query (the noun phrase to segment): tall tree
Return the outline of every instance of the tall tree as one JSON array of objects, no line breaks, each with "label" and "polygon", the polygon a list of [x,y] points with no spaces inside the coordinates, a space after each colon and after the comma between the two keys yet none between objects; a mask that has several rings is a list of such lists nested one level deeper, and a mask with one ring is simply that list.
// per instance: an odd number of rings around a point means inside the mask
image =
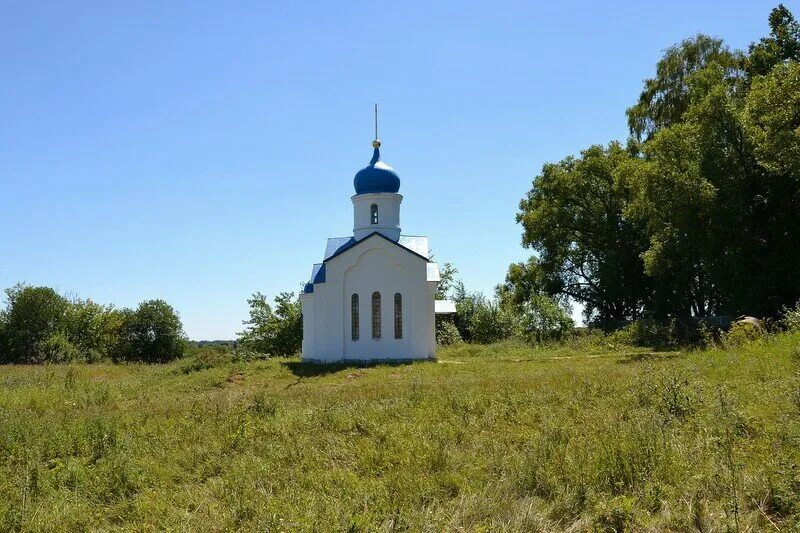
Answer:
[{"label": "tall tree", "polygon": [[588,315],[608,324],[646,314],[657,317],[748,313],[771,316],[800,296],[800,117],[800,26],[782,4],[770,13],[770,35],[750,47],[749,55],[730,51],[721,40],[699,35],[668,49],[656,67],[655,77],[646,80],[637,103],[627,111],[631,137],[627,152],[614,142],[606,149],[596,146],[573,158],[546,165],[522,204],[518,219],[523,225],[523,244],[537,252],[533,259],[510,267],[500,295],[520,302],[542,291],[554,296],[573,298],[585,304]]},{"label": "tall tree", "polygon": [[755,78],[749,92],[720,65],[712,64],[692,74],[687,81],[689,105],[679,122],[661,129],[642,147],[643,159],[631,167],[632,185],[637,194],[626,213],[646,226],[651,243],[643,256],[647,274],[662,280],[671,280],[672,299],[669,303],[673,313],[681,315],[737,314],[744,313],[771,315],[797,297],[796,265],[799,259],[796,214],[798,208],[797,181],[789,175],[799,152],[793,117],[797,106],[792,97],[795,90],[791,64],[778,65],[775,72],[764,79]]},{"label": "tall tree", "polygon": [[751,77],[768,74],[776,65],[790,61],[800,61],[800,26],[792,14],[783,4],[780,4],[772,10],[769,17],[770,35],[761,39],[758,43],[750,44],[749,53],[743,62],[746,71]]},{"label": "tall tree", "polygon": [[628,123],[631,135],[640,141],[650,139],[658,130],[679,122],[688,108],[690,103],[689,82],[691,75],[714,63],[725,69],[731,75],[737,75],[741,61],[740,55],[729,50],[720,39],[700,34],[669,48],[657,63],[655,77],[645,80],[643,89],[636,104],[627,110]]},{"label": "tall tree", "polygon": [[679,122],[661,130],[643,147],[644,161],[639,167],[637,194],[628,213],[646,223],[650,238],[650,246],[644,256],[647,273],[654,276],[668,276],[673,280],[678,299],[675,314],[703,315],[739,312],[752,303],[755,293],[753,280],[764,276],[763,257],[767,252],[754,211],[764,172],[757,166],[741,119],[742,97],[738,80],[731,77],[725,67],[713,63],[689,76],[687,83],[690,104]]},{"label": "tall tree", "polygon": [[517,220],[523,227],[523,245],[536,251],[536,258],[524,264],[512,265],[507,280],[507,289],[519,288],[530,294],[541,291],[554,297],[574,299],[584,304],[587,318],[597,320],[606,325],[636,317],[641,313],[647,290],[640,254],[647,245],[641,228],[629,220],[623,212],[633,193],[626,182],[618,178],[618,169],[632,157],[616,142],[607,147],[593,146],[582,152],[579,158],[569,157],[558,163],[544,165],[541,175],[535,178],[532,188],[521,202]]},{"label": "tall tree", "polygon": [[800,190],[800,63],[792,60],[775,66],[768,75],[755,77],[746,98],[744,113],[744,123],[759,167],[752,193],[752,210],[750,224],[757,233],[752,238],[761,244],[758,263],[762,268],[754,296],[764,314],[774,314],[784,305],[790,305],[800,299]]},{"label": "tall tree", "polygon": [[800,63],[793,61],[778,65],[766,75],[756,77],[746,98],[745,119],[748,133],[752,140],[758,162],[770,171],[778,174],[791,176],[796,180],[800,179]]}]

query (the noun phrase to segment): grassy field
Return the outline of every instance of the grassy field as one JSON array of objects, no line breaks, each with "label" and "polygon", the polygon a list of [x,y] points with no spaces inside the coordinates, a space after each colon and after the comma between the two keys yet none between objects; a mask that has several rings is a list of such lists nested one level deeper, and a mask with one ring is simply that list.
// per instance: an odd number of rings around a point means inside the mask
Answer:
[{"label": "grassy field", "polygon": [[233,362],[219,358],[187,359],[168,365],[0,366],[0,531],[149,530],[315,530],[514,531],[559,530],[792,531],[800,526],[800,338],[787,335],[725,351],[655,353],[607,347],[537,350],[519,345],[463,346],[439,350],[440,362],[364,368],[304,366],[296,360]]}]

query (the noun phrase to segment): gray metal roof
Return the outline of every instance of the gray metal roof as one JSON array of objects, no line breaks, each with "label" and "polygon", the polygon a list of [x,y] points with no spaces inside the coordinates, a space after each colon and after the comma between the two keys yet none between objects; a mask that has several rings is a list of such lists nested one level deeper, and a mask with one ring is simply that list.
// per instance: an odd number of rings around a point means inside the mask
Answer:
[{"label": "gray metal roof", "polygon": [[430,259],[429,255],[428,238],[425,236],[421,236],[401,235],[398,242],[402,246],[403,246],[428,259]]},{"label": "gray metal roof", "polygon": [[456,313],[456,305],[454,301],[450,300],[435,300],[435,314],[449,314]]},{"label": "gray metal roof", "polygon": [[426,264],[427,270],[427,281],[440,281],[441,278],[439,268],[437,263],[430,262]]},{"label": "gray metal roof", "polygon": [[328,238],[323,260],[326,260],[336,253],[340,249],[345,246],[350,244],[352,240],[355,241],[354,237],[350,236],[351,237],[340,237]]}]

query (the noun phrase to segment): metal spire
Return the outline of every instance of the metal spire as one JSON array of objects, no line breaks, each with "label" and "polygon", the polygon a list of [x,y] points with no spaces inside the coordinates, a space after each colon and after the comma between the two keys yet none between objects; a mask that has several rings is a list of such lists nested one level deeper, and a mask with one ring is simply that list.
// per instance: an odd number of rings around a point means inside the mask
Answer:
[{"label": "metal spire", "polygon": [[373,147],[377,149],[382,145],[378,137],[378,106],[376,102],[374,105],[374,111],[375,133],[375,138],[372,144]]}]

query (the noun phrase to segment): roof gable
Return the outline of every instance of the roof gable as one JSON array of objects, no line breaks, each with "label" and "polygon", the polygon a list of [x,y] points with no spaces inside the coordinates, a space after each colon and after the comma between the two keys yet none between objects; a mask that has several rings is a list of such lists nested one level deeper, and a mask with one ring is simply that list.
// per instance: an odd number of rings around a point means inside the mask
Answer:
[{"label": "roof gable", "polygon": [[340,247],[331,255],[323,260],[325,263],[338,256],[350,249],[376,236],[379,237],[392,244],[423,260],[427,263],[430,260],[416,251],[387,237],[378,231],[376,231],[360,240],[356,240],[353,238]]},{"label": "roof gable", "polygon": [[323,263],[314,264],[310,280],[305,284],[303,292],[307,294],[314,292],[314,284],[325,283],[326,279],[326,262],[340,255],[375,236],[379,237],[416,257],[426,261],[427,281],[439,281],[439,272],[438,265],[430,260],[427,256],[427,237],[413,236],[401,236],[399,242],[395,241],[376,231],[359,240],[352,237],[329,238],[327,244]]}]

